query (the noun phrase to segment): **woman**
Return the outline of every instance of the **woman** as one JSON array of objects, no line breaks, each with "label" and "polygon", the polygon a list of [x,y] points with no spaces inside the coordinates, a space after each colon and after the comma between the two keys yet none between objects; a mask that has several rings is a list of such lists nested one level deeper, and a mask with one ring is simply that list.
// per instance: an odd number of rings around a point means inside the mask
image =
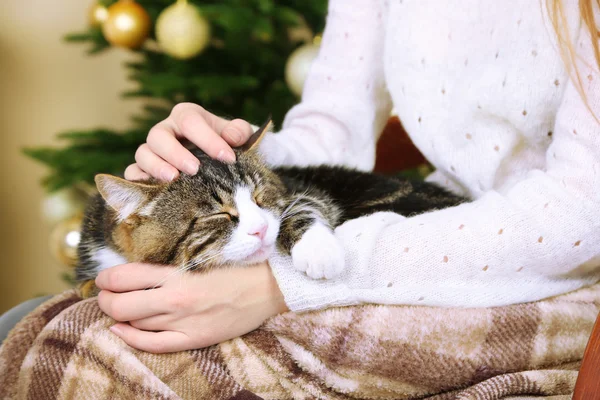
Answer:
[{"label": "woman", "polygon": [[[331,0],[321,51],[306,82],[302,101],[288,113],[280,133],[265,138],[259,150],[271,164],[304,164],[335,163],[363,169],[373,168],[375,143],[394,105],[411,139],[437,170],[427,179],[475,199],[471,203],[410,218],[384,213],[349,222],[335,231],[346,249],[347,267],[342,277],[329,281],[314,281],[294,269],[287,258],[275,257],[257,268],[222,271],[210,275],[171,280],[155,291],[140,290],[167,274],[163,269],[137,264],[122,265],[102,272],[98,278],[101,309],[122,322],[112,328],[125,342],[141,350],[167,352],[202,347],[244,334],[260,325],[265,319],[285,310],[300,311],[363,303],[425,305],[455,307],[485,307],[539,300],[597,282],[600,276],[600,95],[597,0],[555,0],[539,5],[519,0],[442,2],[434,0]],[[249,124],[241,120],[227,121],[194,104],[179,104],[169,117],[152,129],[125,176],[131,180],[153,176],[168,180],[176,178],[179,170],[194,174],[201,165],[177,141],[185,137],[214,157],[233,163],[231,147],[243,144],[252,131]],[[168,297],[177,305],[168,311],[158,305]]]}]

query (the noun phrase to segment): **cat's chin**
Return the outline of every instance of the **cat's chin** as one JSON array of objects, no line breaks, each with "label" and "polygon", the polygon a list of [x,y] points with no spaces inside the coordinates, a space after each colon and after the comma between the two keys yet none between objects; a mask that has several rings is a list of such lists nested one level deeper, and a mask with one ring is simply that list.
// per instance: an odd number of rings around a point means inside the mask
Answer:
[{"label": "cat's chin", "polygon": [[245,257],[238,262],[246,265],[253,265],[258,264],[267,260],[272,254],[274,250],[274,245],[267,245],[269,246],[264,246],[260,248],[255,252]]}]

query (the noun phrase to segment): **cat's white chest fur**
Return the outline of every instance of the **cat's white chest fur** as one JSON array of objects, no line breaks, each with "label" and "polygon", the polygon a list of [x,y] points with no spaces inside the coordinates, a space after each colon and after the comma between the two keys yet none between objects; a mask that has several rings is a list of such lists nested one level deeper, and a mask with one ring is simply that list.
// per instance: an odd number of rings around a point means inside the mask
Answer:
[{"label": "cat's white chest fur", "polygon": [[118,265],[125,264],[128,262],[125,258],[114,251],[106,247],[102,247],[93,254],[92,259],[94,261],[99,265],[96,268],[96,272],[98,273],[103,270]]}]

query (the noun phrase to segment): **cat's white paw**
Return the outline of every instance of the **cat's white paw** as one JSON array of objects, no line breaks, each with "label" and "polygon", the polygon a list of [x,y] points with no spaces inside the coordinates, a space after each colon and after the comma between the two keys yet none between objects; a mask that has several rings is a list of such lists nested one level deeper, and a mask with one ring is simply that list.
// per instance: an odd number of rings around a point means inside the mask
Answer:
[{"label": "cat's white paw", "polygon": [[343,271],[345,264],[344,250],[342,246],[329,228],[320,223],[316,223],[307,230],[299,241],[294,246],[291,251],[292,260],[295,268],[306,273],[310,277],[314,279],[330,279],[336,277]]}]

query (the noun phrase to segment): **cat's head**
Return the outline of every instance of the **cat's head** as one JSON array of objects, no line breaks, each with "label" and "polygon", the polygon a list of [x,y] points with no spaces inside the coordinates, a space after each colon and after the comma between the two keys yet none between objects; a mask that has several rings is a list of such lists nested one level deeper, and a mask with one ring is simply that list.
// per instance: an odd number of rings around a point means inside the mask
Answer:
[{"label": "cat's head", "polygon": [[132,182],[109,175],[97,175],[96,182],[98,189],[108,206],[112,217],[116,220],[112,233],[112,241],[127,260],[176,265],[192,269],[232,264],[253,264],[265,260],[275,248],[280,225],[280,218],[286,204],[286,191],[280,179],[266,167],[256,152],[255,147],[266,130],[265,125],[252,136],[245,148],[236,150],[237,163],[227,164],[212,159],[202,153],[194,153],[200,158],[201,166],[195,177],[183,174],[170,184],[153,181]]}]

